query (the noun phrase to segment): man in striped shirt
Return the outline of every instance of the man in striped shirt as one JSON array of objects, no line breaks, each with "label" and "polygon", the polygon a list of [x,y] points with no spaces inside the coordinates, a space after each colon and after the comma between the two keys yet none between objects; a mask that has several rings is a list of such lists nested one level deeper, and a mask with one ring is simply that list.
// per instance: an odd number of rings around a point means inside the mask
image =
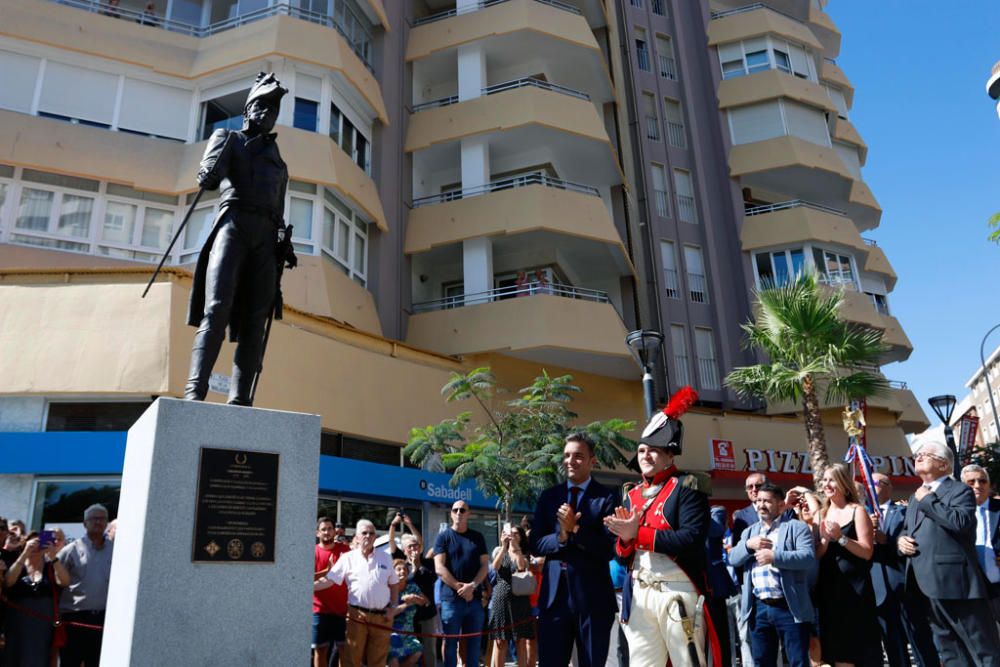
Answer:
[{"label": "man in striped shirt", "polygon": [[754,664],[760,667],[776,667],[779,639],[790,667],[808,667],[809,626],[815,619],[815,613],[809,594],[809,584],[817,567],[812,534],[807,525],[797,519],[782,517],[785,496],[781,488],[766,482],[758,491],[755,503],[760,521],[747,528],[729,555],[733,567],[744,566],[740,608],[744,619],[748,624]]}]

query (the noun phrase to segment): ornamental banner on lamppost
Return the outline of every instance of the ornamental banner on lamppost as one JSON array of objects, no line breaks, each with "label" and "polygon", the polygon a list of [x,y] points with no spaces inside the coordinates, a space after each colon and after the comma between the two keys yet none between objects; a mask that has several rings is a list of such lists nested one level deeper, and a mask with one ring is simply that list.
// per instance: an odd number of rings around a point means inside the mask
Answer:
[{"label": "ornamental banner on lamppost", "polygon": [[972,451],[975,447],[975,442],[978,429],[979,419],[974,406],[965,413],[959,421],[960,432],[958,446],[958,453],[960,461],[963,465],[968,462]]}]

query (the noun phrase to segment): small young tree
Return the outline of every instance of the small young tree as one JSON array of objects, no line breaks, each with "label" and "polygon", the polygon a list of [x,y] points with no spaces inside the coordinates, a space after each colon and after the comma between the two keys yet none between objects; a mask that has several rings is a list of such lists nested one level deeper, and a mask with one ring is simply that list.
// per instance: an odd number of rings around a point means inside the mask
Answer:
[{"label": "small young tree", "polygon": [[756,292],[759,307],[755,320],[742,325],[745,336],[744,346],[762,351],[768,358],[767,363],[735,368],[724,382],[741,396],[776,401],[791,401],[802,404],[809,451],[815,480],[819,481],[829,461],[822,420],[819,393],[824,385],[827,399],[847,402],[883,393],[889,387],[885,378],[868,370],[877,365],[884,348],[880,331],[847,322],[840,318],[839,313],[843,300],[842,291],[822,291],[813,275],[806,274],[782,286],[764,288]]},{"label": "small young tree", "polygon": [[564,473],[561,466],[564,437],[572,432],[582,431],[594,438],[599,465],[611,467],[627,461],[621,450],[632,451],[635,443],[623,434],[634,428],[636,423],[617,419],[593,422],[583,426],[569,425],[577,416],[568,407],[574,395],[582,390],[573,384],[571,375],[552,377],[544,371],[530,386],[518,390],[517,397],[498,406],[498,394],[505,393],[488,367],[480,367],[463,375],[455,373],[441,391],[447,402],[473,400],[484,414],[485,421],[473,424],[472,412],[464,412],[453,418],[422,428],[413,428],[404,454],[414,463],[426,469],[442,468],[452,471],[451,485],[456,486],[464,480],[474,479],[483,494],[496,497],[507,521],[511,520],[512,507],[520,503],[533,504],[541,490],[557,481]]}]

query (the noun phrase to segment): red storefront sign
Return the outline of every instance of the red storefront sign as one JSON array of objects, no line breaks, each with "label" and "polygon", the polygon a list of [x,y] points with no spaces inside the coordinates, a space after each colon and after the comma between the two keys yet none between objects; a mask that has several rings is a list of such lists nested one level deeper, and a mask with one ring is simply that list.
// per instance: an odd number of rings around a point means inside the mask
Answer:
[{"label": "red storefront sign", "polygon": [[712,466],[713,470],[722,470],[733,471],[737,470],[735,460],[735,447],[733,441],[718,439],[711,439]]}]

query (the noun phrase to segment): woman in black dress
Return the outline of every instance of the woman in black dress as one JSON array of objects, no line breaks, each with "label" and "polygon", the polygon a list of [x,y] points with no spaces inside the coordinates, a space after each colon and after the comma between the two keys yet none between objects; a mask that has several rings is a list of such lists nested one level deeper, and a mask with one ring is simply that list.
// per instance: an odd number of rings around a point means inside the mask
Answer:
[{"label": "woman in black dress", "polygon": [[527,572],[530,560],[524,550],[527,540],[521,526],[512,526],[502,534],[501,545],[494,550],[492,566],[497,575],[489,610],[489,626],[494,643],[492,666],[503,666],[506,661],[507,647],[510,640],[515,640],[518,667],[527,667],[528,640],[536,638],[534,624],[531,620],[531,608],[528,596],[514,596],[511,581],[514,572]]},{"label": "woman in black dress", "polygon": [[819,615],[819,634],[823,660],[838,667],[882,666],[881,640],[870,573],[874,530],[871,520],[861,503],[846,465],[839,463],[826,469],[818,489],[827,502],[819,524],[820,541],[816,554],[820,559],[817,587],[817,599]]},{"label": "woman in black dress", "polygon": [[24,549],[15,561],[11,564],[4,577],[5,593],[11,604],[7,611],[5,622],[6,645],[4,652],[4,666],[9,667],[49,667],[52,636],[52,623],[48,620],[53,614],[54,597],[69,583],[69,574],[57,558],[55,545],[51,544],[43,551],[40,546],[38,533],[30,533],[27,537]]}]

